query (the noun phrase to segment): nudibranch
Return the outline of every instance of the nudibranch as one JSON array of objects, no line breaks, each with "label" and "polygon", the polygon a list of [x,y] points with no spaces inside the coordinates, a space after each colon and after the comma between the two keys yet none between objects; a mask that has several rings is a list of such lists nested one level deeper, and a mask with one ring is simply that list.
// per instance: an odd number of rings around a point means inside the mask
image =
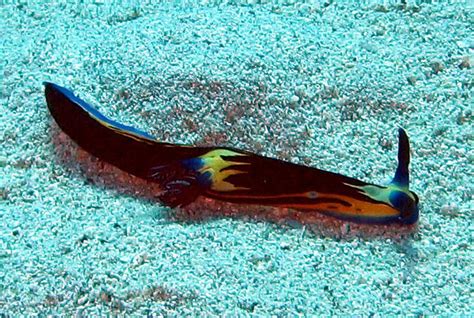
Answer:
[{"label": "nudibranch", "polygon": [[408,136],[403,129],[399,128],[398,166],[393,179],[386,187],[372,184],[339,174],[263,156],[249,152],[229,147],[200,147],[160,142],[150,134],[107,118],[93,107],[75,95],[69,90],[53,83],[45,82],[45,96],[50,113],[60,128],[76,143],[87,152],[137,177],[159,184],[162,191],[157,197],[166,205],[172,207],[185,206],[193,202],[200,196],[236,204],[259,205],[294,209],[303,213],[312,213],[316,212],[338,219],[367,224],[391,224],[412,225],[418,221],[419,214],[417,194],[409,190],[409,170],[410,152]]}]

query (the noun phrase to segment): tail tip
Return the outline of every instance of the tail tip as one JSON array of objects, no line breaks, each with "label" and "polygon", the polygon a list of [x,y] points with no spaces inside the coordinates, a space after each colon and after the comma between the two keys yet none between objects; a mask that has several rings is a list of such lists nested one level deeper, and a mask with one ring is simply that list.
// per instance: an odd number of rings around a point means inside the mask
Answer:
[{"label": "tail tip", "polygon": [[408,188],[409,186],[409,172],[410,152],[410,148],[408,135],[404,129],[400,127],[399,130],[399,137],[398,160],[398,164],[396,172],[394,177],[392,183],[396,184],[401,187]]}]

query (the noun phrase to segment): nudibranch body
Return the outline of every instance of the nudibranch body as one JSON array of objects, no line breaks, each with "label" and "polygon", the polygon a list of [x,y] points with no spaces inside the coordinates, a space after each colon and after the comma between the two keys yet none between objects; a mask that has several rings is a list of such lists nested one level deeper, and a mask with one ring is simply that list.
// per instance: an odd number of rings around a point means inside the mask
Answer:
[{"label": "nudibranch body", "polygon": [[123,125],[108,118],[64,87],[51,83],[45,83],[45,95],[50,112],[60,128],[84,150],[126,172],[146,180],[159,183],[163,190],[158,196],[162,202],[171,207],[184,206],[193,202],[200,196],[238,204],[251,204],[289,208],[304,212],[318,212],[338,219],[370,224],[399,224],[410,225],[418,222],[418,196],[409,189],[409,170],[410,152],[408,136],[403,129],[399,129],[398,166],[392,182],[385,187],[364,182],[353,178],[311,167],[296,164],[228,147],[198,147],[160,142],[155,137],[132,127]]}]

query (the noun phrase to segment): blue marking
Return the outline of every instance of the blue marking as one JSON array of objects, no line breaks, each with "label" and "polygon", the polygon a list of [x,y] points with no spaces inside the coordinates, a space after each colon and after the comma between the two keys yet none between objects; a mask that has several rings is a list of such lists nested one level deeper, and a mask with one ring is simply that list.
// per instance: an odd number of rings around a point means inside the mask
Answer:
[{"label": "blue marking", "polygon": [[205,164],[203,159],[199,158],[189,158],[191,159],[186,159],[182,161],[183,166],[187,169],[194,171],[197,175],[197,179],[198,183],[202,186],[209,187],[212,183],[212,174],[208,171],[207,171],[203,173],[199,173],[199,170],[204,167]]},{"label": "blue marking", "polygon": [[53,83],[49,82],[43,82],[43,85],[51,87],[62,94],[67,98],[74,103],[79,106],[88,113],[94,118],[100,121],[104,122],[113,127],[139,136],[147,139],[151,139],[152,141],[156,141],[156,138],[146,132],[142,131],[130,126],[124,125],[106,117],[93,107],[83,100],[76,96],[75,96],[73,92],[68,89]]},{"label": "blue marking", "polygon": [[194,171],[198,172],[198,170],[202,168],[204,166],[204,162],[203,159],[199,158],[193,158],[189,159],[183,160],[183,165],[187,168]]},{"label": "blue marking", "polygon": [[401,223],[406,224],[413,224],[417,222],[419,217],[419,209],[415,201],[411,198],[405,193],[401,191],[393,191],[389,196],[390,203],[400,212],[399,218]]},{"label": "blue marking", "polygon": [[198,171],[204,167],[204,160],[200,158],[192,158],[190,159],[186,159],[182,161],[183,166],[187,169],[194,171],[196,174],[198,183],[202,186],[207,187],[209,187],[212,183],[212,174],[208,171],[201,173]]},{"label": "blue marking", "polygon": [[212,174],[208,171],[205,172],[200,174],[199,174],[197,179],[200,185],[207,187],[212,185],[212,178],[211,180]]},{"label": "blue marking", "polygon": [[398,159],[398,163],[394,178],[391,183],[404,188],[408,188],[409,184],[409,171],[410,151],[409,140],[407,134],[401,127],[399,130],[399,138]]}]

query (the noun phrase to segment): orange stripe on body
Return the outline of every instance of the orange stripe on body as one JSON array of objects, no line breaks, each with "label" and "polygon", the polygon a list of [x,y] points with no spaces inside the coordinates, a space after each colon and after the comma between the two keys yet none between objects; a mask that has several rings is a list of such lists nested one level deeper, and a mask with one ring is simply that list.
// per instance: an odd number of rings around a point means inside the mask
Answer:
[{"label": "orange stripe on body", "polygon": [[[309,203],[279,203],[265,202],[266,205],[298,209],[312,210],[331,211],[349,216],[380,217],[399,216],[399,211],[384,203],[376,203],[360,200],[347,196],[332,194],[322,194],[318,193],[316,199],[335,199],[335,202]],[[215,198],[224,200],[229,199],[257,199],[269,200],[274,199],[309,198],[308,194],[313,191],[301,193],[276,195],[272,196],[258,196],[212,192],[210,194]],[[344,205],[336,201],[337,200],[347,202],[349,206]]]}]

